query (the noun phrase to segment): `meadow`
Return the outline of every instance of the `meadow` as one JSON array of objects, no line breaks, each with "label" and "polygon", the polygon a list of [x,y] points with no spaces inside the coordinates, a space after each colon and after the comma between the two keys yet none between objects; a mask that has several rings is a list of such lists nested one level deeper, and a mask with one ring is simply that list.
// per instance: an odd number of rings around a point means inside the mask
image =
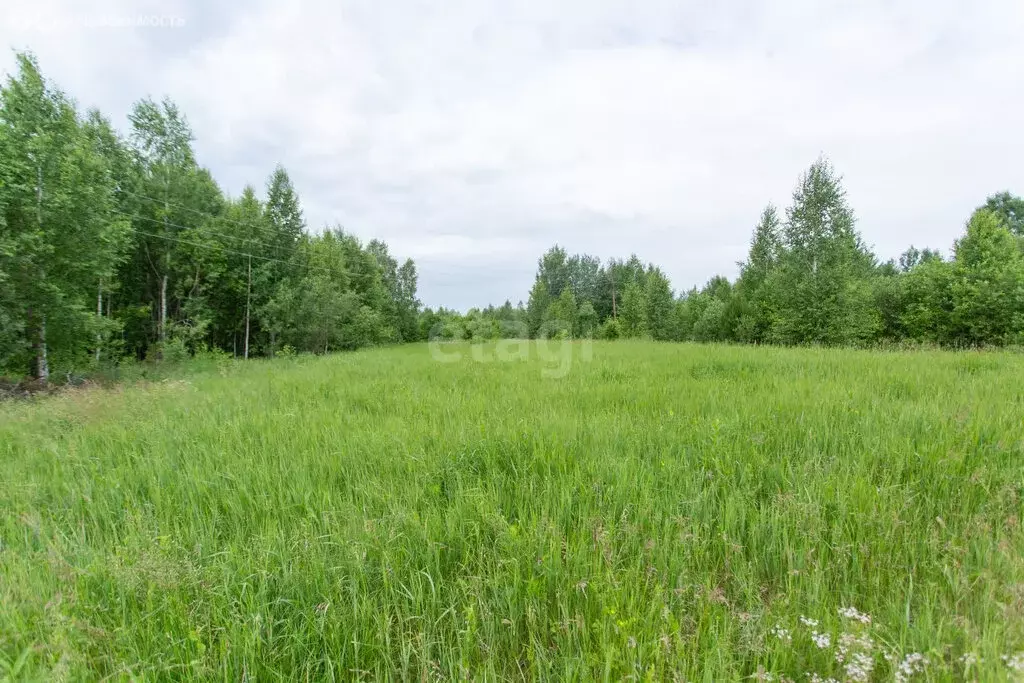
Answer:
[{"label": "meadow", "polygon": [[636,342],[570,344],[558,361],[527,346],[523,359],[496,361],[494,347],[411,345],[320,357],[221,363],[165,381],[68,391],[56,396],[0,404],[0,676],[15,680],[828,680],[1013,680],[1024,675],[1024,356],[1008,352],[876,351],[709,346]]}]

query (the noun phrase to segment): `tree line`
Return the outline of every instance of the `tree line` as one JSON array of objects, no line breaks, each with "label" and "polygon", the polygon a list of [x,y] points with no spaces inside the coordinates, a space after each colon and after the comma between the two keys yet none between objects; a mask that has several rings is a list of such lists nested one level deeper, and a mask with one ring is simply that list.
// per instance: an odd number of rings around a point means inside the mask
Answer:
[{"label": "tree line", "polygon": [[766,206],[754,230],[748,255],[735,282],[717,275],[702,288],[676,293],[663,270],[636,257],[603,260],[553,247],[542,256],[527,301],[467,311],[422,309],[417,297],[417,271],[412,259],[399,263],[382,240],[363,242],[337,225],[314,235],[307,230],[298,194],[283,167],[272,171],[262,196],[250,185],[237,197],[227,196],[194,157],[194,136],[183,113],[169,100],[140,99],[131,110],[127,135],[122,136],[98,110],[80,112],[74,102],[43,77],[33,56],[20,54],[15,72],[0,87],[0,373],[47,379],[51,373],[80,373],[127,358],[173,360],[210,348],[243,357],[340,350],[433,338],[476,339],[539,337],[648,338],[671,341],[852,345],[907,341],[952,346],[1024,344],[1024,200],[1005,192],[993,196],[970,217],[948,260],[938,250],[910,248],[896,260],[880,262],[862,240],[839,177],[826,159],[817,160],[801,177],[786,211]]},{"label": "tree line", "polygon": [[839,176],[823,157],[802,174],[784,215],[771,205],[765,207],[753,232],[749,252],[735,281],[716,275],[705,286],[676,294],[663,270],[637,258],[602,260],[589,255],[570,255],[557,245],[540,257],[536,276],[526,304],[472,309],[463,315],[450,310],[424,311],[423,320],[440,337],[473,339],[526,336],[594,337],[608,339],[646,337],[654,340],[783,344],[860,345],[907,342],[957,347],[996,346],[1024,343],[1024,200],[1007,192],[992,195],[967,221],[964,234],[954,243],[950,260],[934,249],[910,247],[897,259],[881,262],[863,242]]},{"label": "tree line", "polygon": [[286,171],[279,166],[271,173],[263,197],[250,185],[237,197],[228,197],[195,158],[193,133],[183,113],[170,101],[139,100],[130,111],[128,136],[121,136],[99,111],[80,112],[74,102],[45,78],[32,55],[19,54],[16,69],[0,87],[0,374],[30,375],[44,382],[52,373],[80,373],[125,357],[174,359],[205,349],[218,349],[243,357],[307,351],[323,352],[420,338],[416,267],[410,259],[400,264],[383,241],[365,243],[336,226],[315,235],[307,231],[299,197]]}]

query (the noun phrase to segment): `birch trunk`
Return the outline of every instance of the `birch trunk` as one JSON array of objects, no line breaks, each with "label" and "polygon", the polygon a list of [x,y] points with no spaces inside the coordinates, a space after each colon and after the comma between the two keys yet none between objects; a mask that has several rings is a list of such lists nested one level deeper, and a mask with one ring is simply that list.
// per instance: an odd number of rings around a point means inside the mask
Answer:
[{"label": "birch trunk", "polygon": [[168,275],[164,274],[161,280],[160,301],[159,341],[162,343],[166,341],[166,329],[167,307],[167,297]]},{"label": "birch trunk", "polygon": [[[101,318],[103,316],[102,277],[98,284],[97,305],[97,318]],[[100,363],[102,342],[102,334],[97,331],[96,340],[95,360],[97,364]]]},{"label": "birch trunk", "polygon": [[251,254],[248,260],[248,271],[247,294],[245,320],[244,360],[248,360],[249,356],[250,322],[251,281]]},{"label": "birch trunk", "polygon": [[48,383],[49,373],[46,336],[46,319],[45,314],[41,316],[37,334],[36,353],[36,364],[35,373],[36,379],[43,384]]}]

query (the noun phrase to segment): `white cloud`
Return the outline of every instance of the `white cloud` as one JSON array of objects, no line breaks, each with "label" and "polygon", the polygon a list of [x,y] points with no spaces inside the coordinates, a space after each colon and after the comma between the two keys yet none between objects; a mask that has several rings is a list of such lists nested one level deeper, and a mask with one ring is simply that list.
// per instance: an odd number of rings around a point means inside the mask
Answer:
[{"label": "white cloud", "polygon": [[[554,242],[605,257],[634,252],[665,267],[679,289],[701,283],[716,272],[734,273],[760,209],[770,200],[784,206],[799,172],[824,151],[843,174],[863,233],[883,257],[895,256],[910,243],[947,248],[968,214],[991,191],[1024,189],[1023,140],[1016,134],[1022,104],[1024,6],[1016,0],[868,0],[856,3],[749,0],[734,3],[504,0],[380,3],[372,0],[271,2],[247,6],[108,0],[103,12],[180,14],[188,23],[181,29],[86,30],[74,25],[47,32],[0,20],[0,40],[36,50],[47,73],[87,104],[98,104],[118,118],[138,95],[168,93],[182,105],[196,128],[200,157],[232,193],[249,181],[259,186],[278,160],[290,169],[302,194],[312,226],[338,221],[361,236],[386,238],[395,253],[418,258],[425,301],[462,307],[526,297],[537,256]],[[71,13],[72,1],[48,0],[44,12]]]}]

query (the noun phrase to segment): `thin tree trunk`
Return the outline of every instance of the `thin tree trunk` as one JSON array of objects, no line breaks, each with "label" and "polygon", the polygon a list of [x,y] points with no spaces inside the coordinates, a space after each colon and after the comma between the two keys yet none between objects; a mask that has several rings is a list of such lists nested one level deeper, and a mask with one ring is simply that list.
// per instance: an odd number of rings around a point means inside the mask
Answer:
[{"label": "thin tree trunk", "polygon": [[[103,316],[102,278],[100,278],[98,287],[97,304],[97,317],[100,318]],[[102,337],[101,332],[97,332],[96,341],[95,359],[98,365],[101,357]]]},{"label": "thin tree trunk", "polygon": [[[163,346],[167,336],[166,332],[167,312],[167,292],[170,267],[170,246],[168,245],[165,254],[164,273],[161,280],[159,339],[161,343],[161,359],[163,354]],[[164,228],[164,236],[167,236],[169,231],[168,221],[169,205],[169,171],[165,166],[165,199],[163,220]]]},{"label": "thin tree trunk", "polygon": [[48,383],[49,374],[46,337],[46,319],[44,313],[40,320],[36,348],[36,378],[43,384]]},{"label": "thin tree trunk", "polygon": [[245,320],[244,360],[248,360],[249,354],[250,322],[251,281],[251,254],[248,260],[248,271],[247,294]]},{"label": "thin tree trunk", "polygon": [[164,274],[161,280],[160,301],[159,341],[162,343],[166,341],[167,298],[168,275]]},{"label": "thin tree trunk", "polygon": [[[46,313],[41,313],[39,317],[40,321],[36,333],[36,337],[34,341],[35,353],[35,378],[44,385],[48,382],[49,374],[46,339]],[[42,169],[37,163],[37,185],[36,189],[37,199],[37,221],[39,232],[43,232],[42,208],[43,192]],[[40,280],[45,282],[45,274],[40,272]],[[32,315],[30,310],[30,320]]]}]

